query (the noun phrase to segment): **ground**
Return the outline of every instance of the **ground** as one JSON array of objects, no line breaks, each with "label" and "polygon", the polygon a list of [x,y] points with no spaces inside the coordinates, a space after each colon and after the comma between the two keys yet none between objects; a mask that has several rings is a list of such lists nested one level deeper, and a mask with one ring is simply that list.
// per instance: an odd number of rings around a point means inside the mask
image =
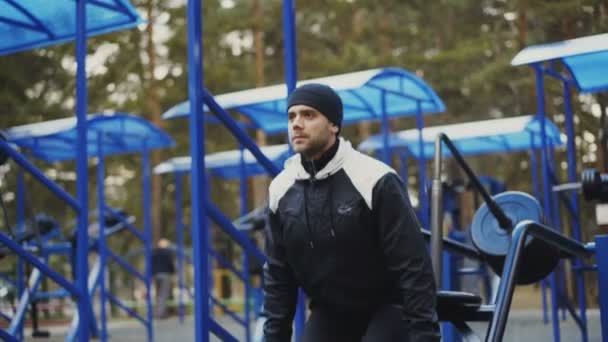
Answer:
[{"label": "ground", "polygon": [[[504,341],[549,341],[553,340],[552,328],[550,324],[544,325],[541,310],[516,310],[511,313]],[[194,341],[194,324],[192,318],[187,319],[182,325],[176,317],[167,320],[155,321],[155,340],[161,342]],[[112,322],[109,327],[110,341],[127,341],[132,342],[146,341],[145,329],[137,322],[133,321]],[[573,320],[569,318],[560,322],[561,341],[581,341],[580,334]],[[599,312],[591,309],[588,313],[589,319],[589,342],[601,342]],[[220,318],[223,326],[235,334],[239,341],[244,341],[243,329],[228,318]],[[63,333],[65,329],[58,327],[51,328],[52,339],[35,340],[30,338],[25,341],[39,341],[58,342],[63,341]],[[485,336],[485,331],[487,324],[477,323],[473,325],[474,329],[481,337]],[[216,337],[211,341],[220,341]]]}]

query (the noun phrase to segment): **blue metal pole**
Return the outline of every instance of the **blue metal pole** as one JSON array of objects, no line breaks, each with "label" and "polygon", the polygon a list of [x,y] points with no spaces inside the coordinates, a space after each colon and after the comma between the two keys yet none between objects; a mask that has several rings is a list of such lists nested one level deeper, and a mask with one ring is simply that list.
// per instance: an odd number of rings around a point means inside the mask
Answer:
[{"label": "blue metal pole", "polygon": [[[250,326],[251,316],[249,299],[251,294],[251,287],[249,269],[249,259],[247,251],[243,250],[242,262],[242,266],[244,277],[245,292],[244,297],[244,311],[246,339],[247,342],[251,342],[251,332]],[[245,153],[243,145],[239,143],[240,153],[240,182],[239,186],[240,188],[240,211],[241,217],[247,214],[248,209],[247,206],[247,182],[245,158]]]},{"label": "blue metal pole", "polygon": [[287,89],[289,94],[295,89],[297,81],[297,62],[295,22],[295,0],[283,0],[283,25],[285,49],[285,73]]},{"label": "blue metal pole", "polygon": [[[546,134],[544,84],[544,77],[541,64],[535,64],[534,67],[536,79],[537,101],[537,107],[539,119],[541,120],[541,129],[540,133],[541,137],[541,173],[543,181],[543,206],[546,219],[549,220],[552,218],[550,200],[550,187],[549,189],[550,178],[548,173],[547,156],[547,139]],[[556,342],[560,341],[559,320],[557,309],[557,287],[555,273],[550,274],[550,280],[552,303],[552,318],[554,339]]]},{"label": "blue metal pole", "polygon": [[243,270],[245,286],[244,303],[244,310],[246,341],[251,342],[251,314],[250,299],[252,292],[251,280],[250,276],[249,263],[249,257],[245,250],[243,253]]},{"label": "blue metal pole", "polygon": [[[441,288],[447,291],[453,290],[455,291],[459,290],[455,287],[454,268],[458,267],[457,264],[453,263],[453,259],[449,252],[443,251],[442,257],[443,259],[442,281]],[[458,332],[452,324],[448,322],[443,322],[441,325],[441,331],[444,342],[461,342],[462,340]]]},{"label": "blue metal pole", "polygon": [[[25,184],[23,172],[20,168],[17,171],[17,195],[16,193],[17,201],[17,234],[21,235],[25,228]],[[17,271],[17,288],[18,298],[21,298],[25,289],[24,279],[25,273],[25,266],[23,258],[18,258]],[[17,336],[19,340],[23,339],[24,329],[23,321],[17,328]]]},{"label": "blue metal pole", "polygon": [[[288,96],[295,89],[297,81],[297,64],[295,20],[295,0],[283,0],[283,24],[285,47],[285,73]],[[305,320],[305,300],[304,293],[300,288],[299,293],[295,321],[295,341],[298,342],[302,333]]]},{"label": "blue metal pole", "polygon": [[[530,134],[531,145],[530,154],[530,167],[532,176],[532,180],[534,196],[540,201],[541,197],[539,186],[538,173],[538,165],[536,157],[536,147],[535,138],[534,134]],[[540,281],[541,285],[542,306],[543,312],[543,320],[544,324],[548,324],[547,305],[547,282],[546,278]]]},{"label": "blue metal pole", "polygon": [[182,172],[175,172],[175,213],[176,219],[177,249],[176,253],[177,259],[179,296],[178,303],[179,317],[180,323],[184,323],[184,304],[183,300],[184,278],[184,273],[183,269],[185,248],[184,247],[182,211]]},{"label": "blue metal pole", "polygon": [[[551,200],[553,211],[553,228],[557,230],[561,233],[563,233],[559,204],[558,194],[555,192],[551,192]],[[563,260],[560,260],[558,266],[554,271],[556,275],[558,283],[557,284],[556,292],[562,295],[563,300],[570,300],[565,297],[565,288],[566,282],[565,278]],[[559,178],[558,173],[555,156],[554,145],[552,141],[548,150],[550,172],[552,172],[557,182],[559,182]],[[566,320],[566,307],[565,303],[558,303],[558,310],[561,306],[562,312],[562,320]]]},{"label": "blue metal pole", "polygon": [[204,146],[205,141],[204,134],[204,117],[202,112],[203,102],[202,95],[203,73],[202,63],[203,61],[201,0],[188,0],[188,69],[190,112],[189,120],[190,138],[190,148],[192,160],[191,174],[192,216],[192,235],[194,264],[195,306],[195,342],[209,342],[210,319],[209,314],[209,288],[208,284],[209,276],[208,266],[209,262],[208,251],[208,229],[206,215],[206,200]]},{"label": "blue metal pole", "polygon": [[425,146],[423,136],[423,131],[424,125],[422,107],[420,101],[417,101],[417,107],[416,122],[418,133],[419,147],[420,155],[418,159],[419,169],[419,199],[420,217],[423,227],[429,227],[429,217],[428,202],[426,188],[426,167]]},{"label": "blue metal pole", "polygon": [[390,129],[389,125],[388,114],[386,111],[387,108],[386,103],[386,92],[382,90],[381,95],[382,121],[381,126],[383,142],[382,155],[382,159],[385,164],[390,165],[391,163],[391,148],[389,140]]},{"label": "blue metal pole", "polygon": [[100,285],[99,287],[101,331],[100,336],[101,341],[107,341],[107,337],[106,294],[105,269],[107,250],[106,252],[105,227],[105,206],[104,185],[105,171],[103,151],[103,133],[98,131],[97,138],[98,161],[97,166],[97,195],[98,217],[98,223],[99,227],[98,236],[99,271],[98,281]]},{"label": "blue metal pole", "polygon": [[595,245],[597,268],[598,277],[599,299],[601,330],[602,341],[608,340],[608,262],[608,235],[599,235],[595,237]]},{"label": "blue metal pole", "polygon": [[[575,135],[571,99],[570,84],[567,82],[563,82],[563,93],[566,118],[567,152],[568,174],[568,182],[577,182],[577,177],[576,148],[575,141]],[[588,342],[588,336],[586,310],[586,299],[585,290],[584,271],[581,270],[582,262],[579,257],[574,260],[574,266],[577,285],[577,297],[579,305],[579,312],[580,318],[583,324],[582,337],[583,342]],[[580,213],[579,208],[578,195],[575,189],[570,192],[570,199],[575,215],[571,215],[571,221],[574,239],[581,242]]]},{"label": "blue metal pole", "polygon": [[150,208],[151,198],[151,186],[150,163],[150,156],[147,141],[144,139],[144,148],[142,154],[142,168],[143,174],[142,178],[143,184],[143,213],[144,233],[146,237],[145,245],[146,271],[145,279],[146,289],[147,315],[147,320],[146,325],[148,337],[148,341],[154,341],[153,326],[153,310],[151,297],[152,281],[151,254],[153,240],[152,231],[151,212]]},{"label": "blue metal pole", "polygon": [[240,155],[240,165],[239,174],[240,180],[239,178],[240,200],[240,213],[241,217],[247,214],[248,209],[247,206],[247,181],[246,170],[245,159],[244,157],[245,153],[243,145],[239,143]]},{"label": "blue metal pole", "polygon": [[[559,208],[559,203],[556,192],[551,192],[551,202],[553,210],[553,228],[554,228],[562,233],[561,218]],[[556,181],[560,182],[559,181],[558,173],[556,165],[555,155],[553,147],[553,143],[551,143],[551,148],[549,148],[547,152],[548,154],[548,164],[549,171],[553,173],[555,177]],[[547,182],[553,183],[550,178]]]},{"label": "blue metal pole", "polygon": [[77,237],[77,273],[77,287],[79,291],[78,308],[79,320],[78,337],[81,342],[88,342],[90,334],[89,328],[91,319],[91,306],[87,283],[88,271],[88,192],[87,147],[87,81],[85,64],[86,60],[86,0],[76,0],[76,59],[77,63],[76,86],[77,143],[77,199],[79,203]]}]

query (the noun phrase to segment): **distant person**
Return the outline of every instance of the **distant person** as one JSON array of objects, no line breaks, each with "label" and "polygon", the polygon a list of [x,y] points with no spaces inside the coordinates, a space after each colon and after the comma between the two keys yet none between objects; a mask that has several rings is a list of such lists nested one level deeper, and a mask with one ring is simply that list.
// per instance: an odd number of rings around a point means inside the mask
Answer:
[{"label": "distant person", "polygon": [[151,262],[152,270],[152,276],[154,280],[156,292],[156,308],[155,313],[157,318],[167,318],[169,315],[167,309],[167,302],[170,296],[172,287],[172,279],[175,272],[175,268],[173,260],[173,251],[169,249],[170,243],[168,239],[162,238],[157,242],[157,247],[152,250]]},{"label": "distant person", "polygon": [[285,169],[272,181],[269,191],[269,224],[266,236],[267,261],[264,267],[264,313],[267,319],[264,328],[265,342],[290,342],[292,337],[292,323],[297,301],[298,287],[302,287],[311,300],[311,312],[300,341],[309,342],[439,342],[440,334],[436,309],[436,290],[430,257],[404,183],[393,169],[381,162],[356,151],[349,142],[339,136],[343,115],[343,106],[340,98],[332,88],[319,84],[306,84],[296,89],[288,99],[287,124],[291,146],[296,154],[285,163]]}]

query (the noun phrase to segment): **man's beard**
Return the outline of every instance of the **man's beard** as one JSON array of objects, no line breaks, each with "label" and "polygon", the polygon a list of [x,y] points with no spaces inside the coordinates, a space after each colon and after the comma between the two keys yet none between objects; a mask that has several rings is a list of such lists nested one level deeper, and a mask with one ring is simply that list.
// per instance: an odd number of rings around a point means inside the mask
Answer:
[{"label": "man's beard", "polygon": [[328,140],[319,140],[315,141],[311,141],[311,143],[307,149],[301,152],[302,156],[306,159],[304,160],[310,160],[315,157],[320,157],[321,155],[328,142]]}]

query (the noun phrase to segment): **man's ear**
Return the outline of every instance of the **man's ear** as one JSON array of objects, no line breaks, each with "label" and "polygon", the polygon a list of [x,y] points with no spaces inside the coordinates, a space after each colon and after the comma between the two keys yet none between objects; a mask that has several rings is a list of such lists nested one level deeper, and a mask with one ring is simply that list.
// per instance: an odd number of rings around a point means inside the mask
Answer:
[{"label": "man's ear", "polygon": [[332,123],[331,128],[332,133],[337,134],[339,131],[339,127],[337,125],[333,124]]}]

